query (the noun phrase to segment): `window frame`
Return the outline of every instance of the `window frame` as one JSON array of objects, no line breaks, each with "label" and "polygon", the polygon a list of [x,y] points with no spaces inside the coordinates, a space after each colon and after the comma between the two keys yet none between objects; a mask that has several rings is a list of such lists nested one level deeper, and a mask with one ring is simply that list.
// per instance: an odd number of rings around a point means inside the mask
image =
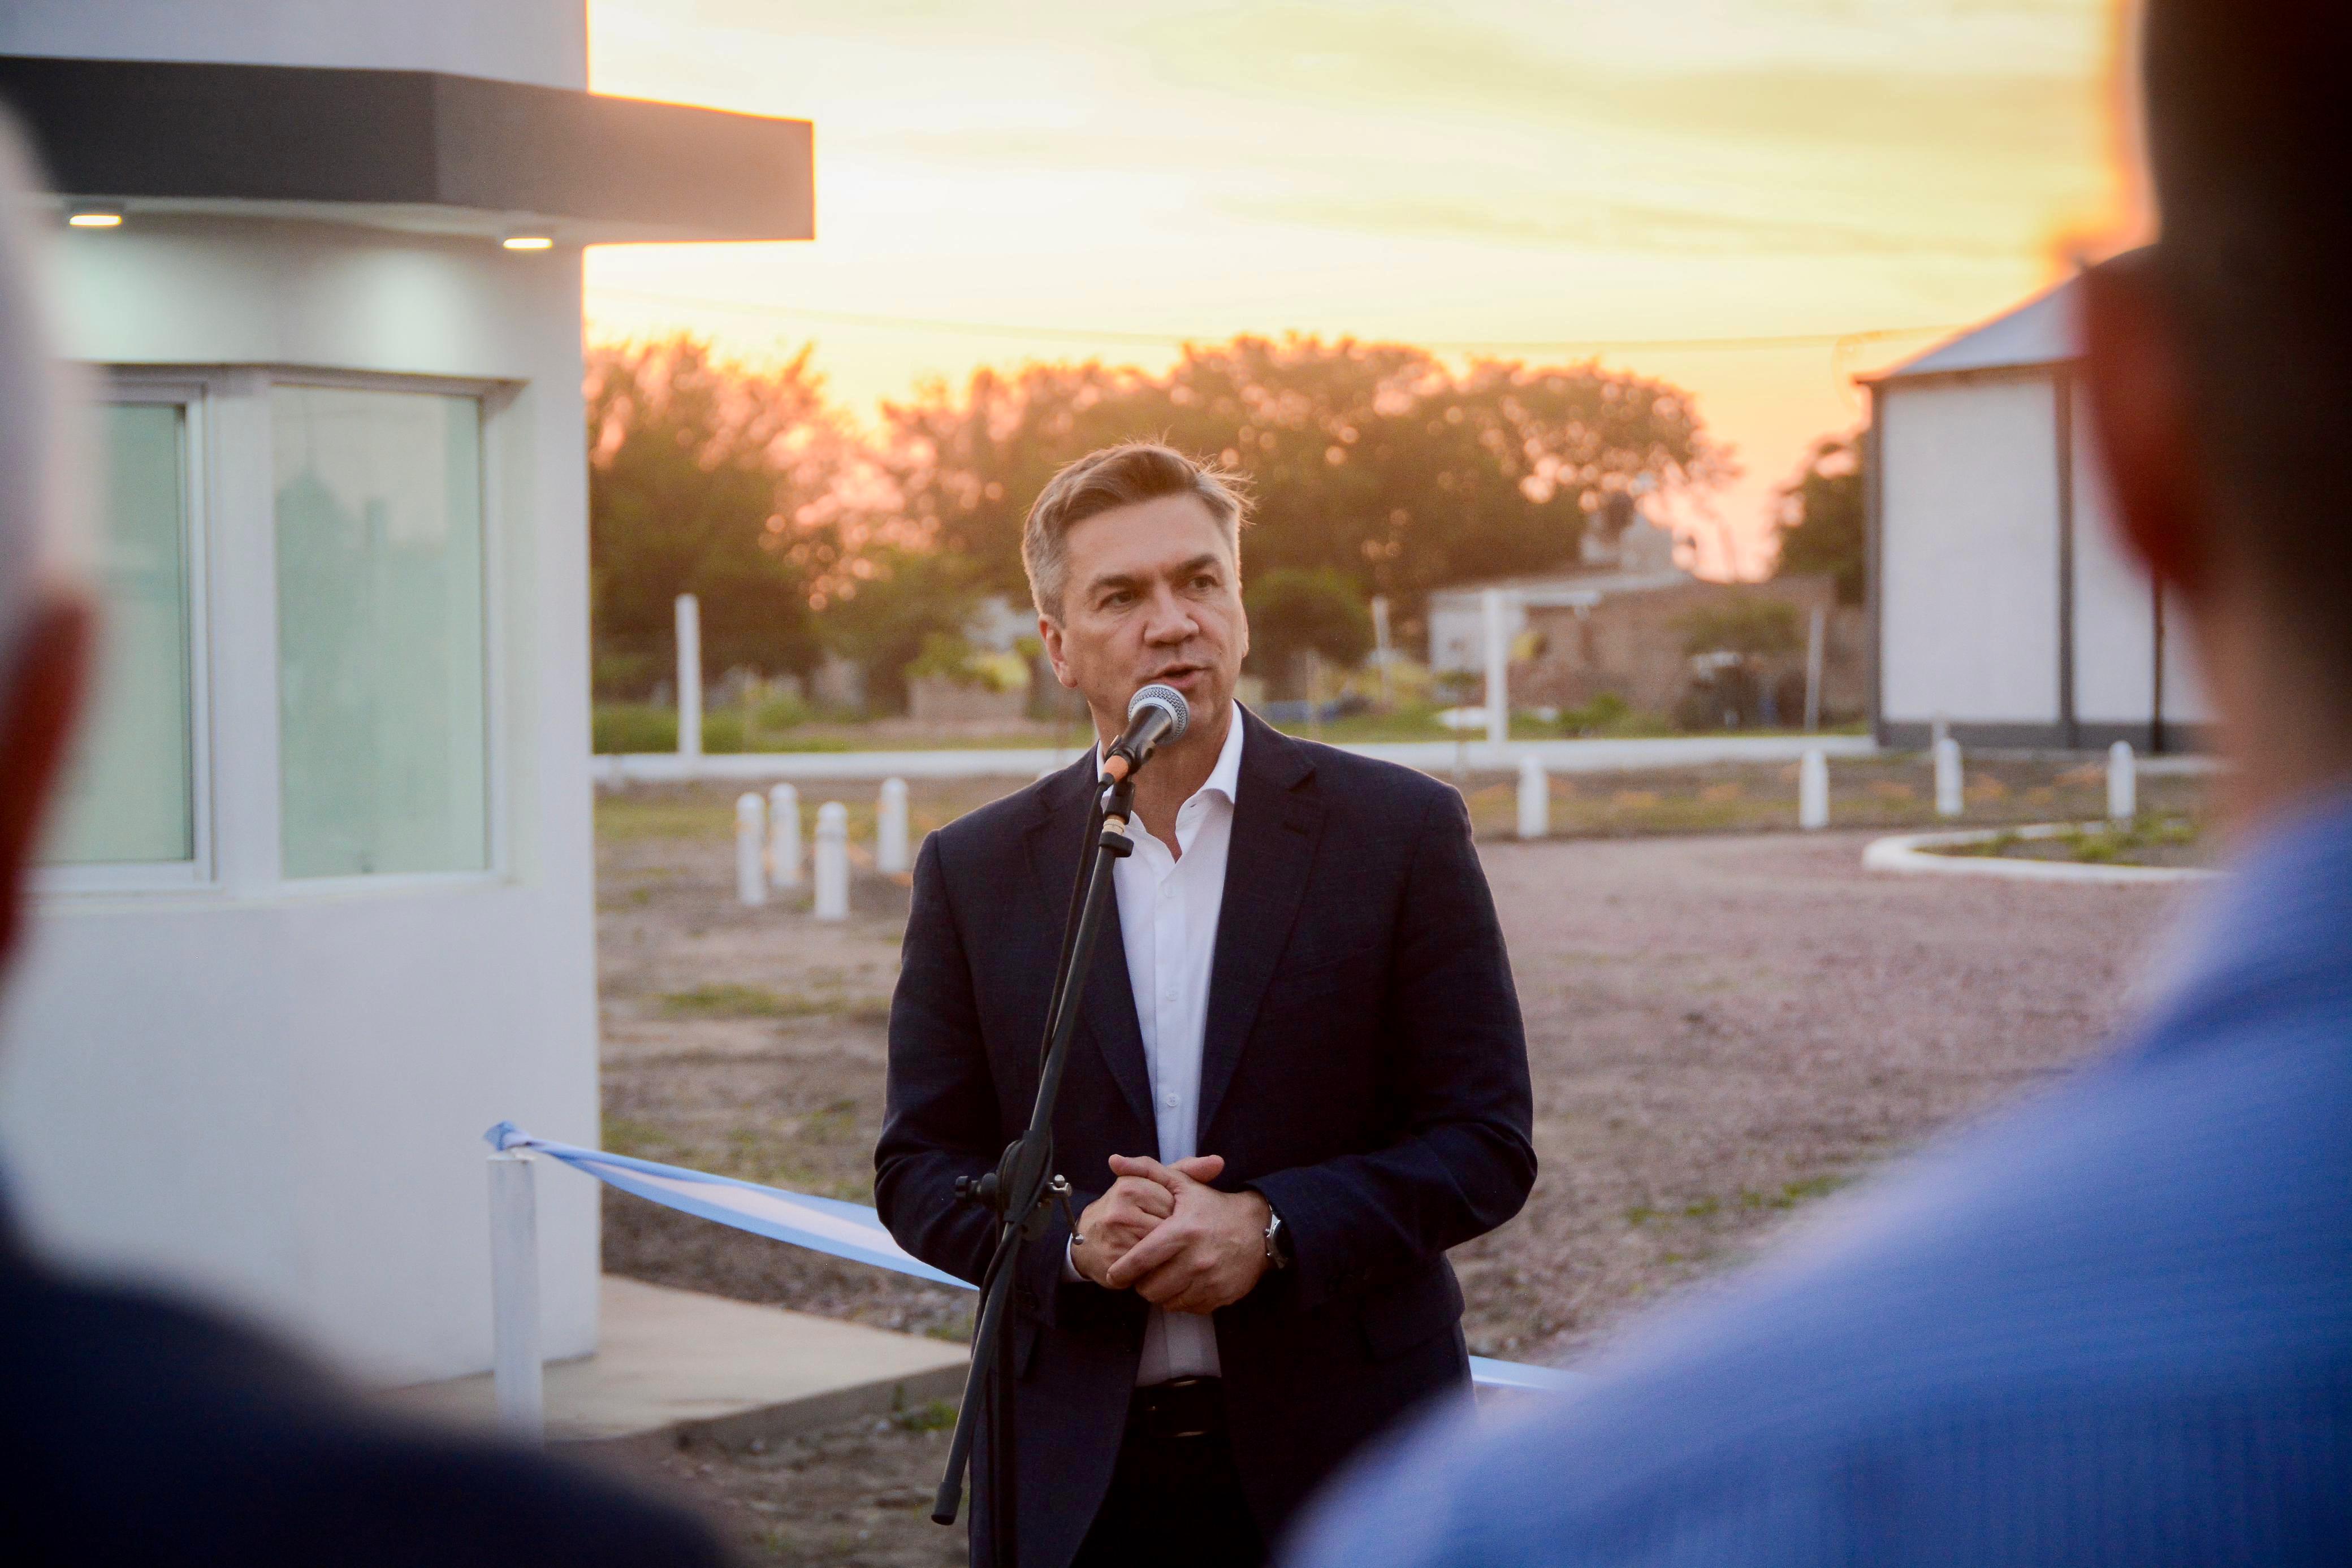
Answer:
[{"label": "window frame", "polygon": [[215,834],[212,698],[211,566],[214,530],[212,379],[201,373],[104,366],[96,402],[97,405],[173,405],[180,409],[181,540],[186,618],[189,737],[190,858],[173,861],[42,864],[36,869],[35,888],[39,894],[91,894],[199,892],[217,887]]},{"label": "window frame", "polygon": [[[508,707],[505,650],[508,570],[500,509],[505,500],[497,450],[519,388],[512,382],[389,372],[348,371],[308,367],[262,368],[258,392],[265,402],[276,388],[289,387],[461,397],[475,401],[478,423],[483,714],[485,862],[481,868],[437,872],[371,873],[312,877],[290,877],[283,867],[284,842],[282,733],[273,732],[279,757],[270,811],[272,840],[268,852],[278,866],[276,888],[288,897],[333,896],[499,884],[510,880],[507,750]],[[273,483],[262,525],[275,581],[278,521]],[[268,699],[274,725],[283,725],[280,691],[273,682]],[[259,461],[274,473],[275,432],[266,435]],[[284,629],[273,625],[273,650]]]}]

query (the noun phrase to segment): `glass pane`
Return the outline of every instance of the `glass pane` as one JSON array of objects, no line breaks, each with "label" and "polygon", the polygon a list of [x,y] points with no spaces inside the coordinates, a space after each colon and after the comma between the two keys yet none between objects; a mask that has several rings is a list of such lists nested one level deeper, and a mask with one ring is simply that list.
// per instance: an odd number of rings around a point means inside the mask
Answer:
[{"label": "glass pane", "polygon": [[456,396],[284,386],[273,389],[284,871],[290,877],[482,870],[488,865],[479,402]]},{"label": "glass pane", "polygon": [[105,492],[100,580],[105,605],[95,701],[82,732],[48,859],[68,863],[185,862],[194,856],[187,539],[184,454],[185,413],[179,404],[112,404],[101,410],[101,457]]}]

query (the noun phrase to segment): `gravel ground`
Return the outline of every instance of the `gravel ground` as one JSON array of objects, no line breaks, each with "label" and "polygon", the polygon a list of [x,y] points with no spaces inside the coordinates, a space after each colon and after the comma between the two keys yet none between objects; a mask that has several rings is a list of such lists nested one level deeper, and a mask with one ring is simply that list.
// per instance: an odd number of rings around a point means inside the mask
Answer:
[{"label": "gravel ground", "polygon": [[[1543,1175],[1520,1218],[1458,1251],[1473,1349],[1521,1360],[1570,1359],[1643,1303],[1738,1262],[1790,1213],[1942,1127],[2078,1062],[2121,1012],[2139,956],[2181,896],[2179,890],[1864,874],[1858,862],[1868,835],[1734,832],[1668,837],[1595,836],[1525,844],[1490,837],[1482,852],[1501,909],[1527,1018]],[[907,894],[892,881],[861,875],[849,923],[820,926],[793,900],[750,911],[732,904],[727,791],[675,789],[599,802],[607,1147],[867,1202],[883,1086],[885,1017]],[[945,1442],[924,1413],[746,1453],[629,1448],[630,1468],[683,1485],[766,1560],[910,1565],[961,1561],[961,1538],[924,1518]],[[773,1245],[607,1194],[605,1267],[638,1277],[957,1339],[969,1334],[969,1296]],[[1569,799],[1598,809],[1569,831],[1612,836],[1788,811],[1778,768],[1577,779]],[[2021,762],[1981,769],[1970,821],[2095,815],[2095,777],[2063,764]],[[1851,772],[1847,787],[1888,827],[1925,823],[1925,768],[1893,762]],[[992,792],[982,785],[916,790],[918,828],[940,822]],[[1509,810],[1507,780],[1469,780],[1475,815],[1488,833]],[[2168,779],[2153,809],[2194,809],[2198,785]]]}]

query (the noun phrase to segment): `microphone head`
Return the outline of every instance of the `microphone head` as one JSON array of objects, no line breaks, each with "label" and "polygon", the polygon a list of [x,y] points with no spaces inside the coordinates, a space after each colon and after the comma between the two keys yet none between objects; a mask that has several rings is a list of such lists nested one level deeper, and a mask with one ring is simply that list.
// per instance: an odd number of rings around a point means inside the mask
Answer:
[{"label": "microphone head", "polygon": [[1158,707],[1169,716],[1170,727],[1162,740],[1162,745],[1181,740],[1189,727],[1189,706],[1182,694],[1167,685],[1153,684],[1143,686],[1131,697],[1127,712],[1130,726],[1146,708]]}]

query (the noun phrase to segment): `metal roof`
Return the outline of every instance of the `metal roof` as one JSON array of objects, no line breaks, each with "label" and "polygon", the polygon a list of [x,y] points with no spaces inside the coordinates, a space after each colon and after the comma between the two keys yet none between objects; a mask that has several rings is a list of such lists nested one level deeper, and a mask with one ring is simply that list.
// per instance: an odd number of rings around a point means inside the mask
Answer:
[{"label": "metal roof", "polygon": [[1906,362],[1865,379],[1878,382],[1958,372],[2042,366],[2070,361],[2081,355],[2073,295],[2076,285],[2070,279],[2017,308]]}]

